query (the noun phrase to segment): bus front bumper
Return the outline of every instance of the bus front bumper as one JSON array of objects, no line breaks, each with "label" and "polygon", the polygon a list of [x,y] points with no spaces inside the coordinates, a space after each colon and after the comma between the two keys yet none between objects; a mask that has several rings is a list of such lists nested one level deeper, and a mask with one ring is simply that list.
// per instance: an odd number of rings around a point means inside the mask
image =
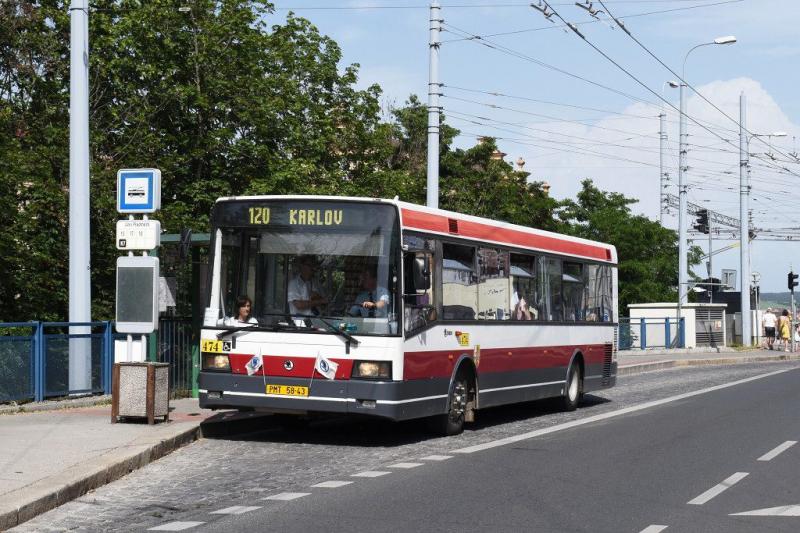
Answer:
[{"label": "bus front bumper", "polygon": [[[267,412],[332,413],[367,415],[397,420],[404,420],[440,414],[446,412],[448,381],[441,379],[410,381],[337,380],[259,376],[212,372],[201,372],[199,379],[199,403],[201,408],[214,409],[238,409],[251,408]],[[309,396],[294,396],[266,394],[266,384],[299,387],[308,387]]]}]

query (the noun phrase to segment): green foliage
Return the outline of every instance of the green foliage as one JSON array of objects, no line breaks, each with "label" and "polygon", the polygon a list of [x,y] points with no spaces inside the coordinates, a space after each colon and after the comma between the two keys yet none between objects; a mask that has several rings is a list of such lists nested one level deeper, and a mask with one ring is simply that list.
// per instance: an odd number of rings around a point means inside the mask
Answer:
[{"label": "green foliage", "polygon": [[[357,90],[358,65],[341,65],[341,48],[304,19],[290,14],[284,23],[273,24],[272,4],[250,0],[98,0],[92,3],[90,20],[91,228],[93,318],[111,319],[114,297],[114,244],[116,171],[121,168],[154,167],[161,168],[163,209],[158,215],[166,232],[179,233],[183,227],[206,233],[212,205],[218,197],[247,194],[321,194],[400,198],[417,203],[425,202],[428,108],[414,96],[382,122],[378,86]],[[4,0],[0,4],[0,183],[0,320],[62,320],[67,318],[69,158],[69,0]],[[558,202],[546,195],[541,184],[496,156],[498,146],[488,137],[469,149],[452,147],[458,131],[443,122],[440,129],[440,201],[443,208],[554,231],[563,231],[616,244],[620,255],[621,303],[674,298],[676,245],[674,233],[629,212],[630,199],[599,191],[587,182],[577,201]]]}]

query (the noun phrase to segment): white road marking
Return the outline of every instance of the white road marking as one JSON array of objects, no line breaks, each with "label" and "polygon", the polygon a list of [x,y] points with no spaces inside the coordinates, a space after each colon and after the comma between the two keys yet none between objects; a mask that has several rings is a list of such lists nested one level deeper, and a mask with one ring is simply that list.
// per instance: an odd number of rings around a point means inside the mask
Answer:
[{"label": "white road marking", "polygon": [[348,485],[354,483],[351,481],[326,481],[311,486],[317,488],[337,488]]},{"label": "white road marking", "polygon": [[797,443],[797,441],[787,441],[757,459],[759,461],[769,461],[778,455]]},{"label": "white road marking", "polygon": [[224,514],[237,515],[256,510],[262,508],[259,506],[233,506],[209,513],[211,514]]},{"label": "white road marking", "polygon": [[749,474],[745,472],[738,472],[686,503],[694,506],[695,505],[702,505],[734,485],[746,477]]},{"label": "white road marking", "polygon": [[172,522],[148,529],[148,531],[181,531],[204,524],[204,522],[200,522],[188,521],[184,522],[176,521],[177,522]]},{"label": "white road marking", "polygon": [[271,500],[288,501],[310,495],[312,493],[287,492],[281,493],[264,498],[262,500]]},{"label": "white road marking", "polygon": [[436,461],[443,461],[451,458],[454,456],[446,455],[428,455],[430,456],[422,457],[421,460]]},{"label": "white road marking", "polygon": [[751,377],[699,390],[681,394],[658,400],[647,402],[637,405],[568,422],[549,427],[472,446],[453,450],[452,453],[468,454],[509,444],[572,428],[577,427],[643,410],[700,395],[788,372],[797,368],[788,368]]},{"label": "white road marking", "polygon": [[405,469],[409,469],[421,466],[423,466],[423,463],[407,462],[400,462],[402,463],[398,463],[391,465],[387,466],[390,468]]},{"label": "white road marking", "polygon": [[374,478],[390,474],[390,472],[382,471],[365,471],[356,474],[352,474],[351,478],[352,477],[359,477]]},{"label": "white road marking", "polygon": [[662,525],[651,525],[646,528],[639,533],[658,533],[666,529],[667,529],[668,526]]},{"label": "white road marking", "polygon": [[733,513],[729,516],[791,516],[793,517],[800,516],[800,505],[791,505],[787,506],[782,506],[762,509],[738,513]]}]

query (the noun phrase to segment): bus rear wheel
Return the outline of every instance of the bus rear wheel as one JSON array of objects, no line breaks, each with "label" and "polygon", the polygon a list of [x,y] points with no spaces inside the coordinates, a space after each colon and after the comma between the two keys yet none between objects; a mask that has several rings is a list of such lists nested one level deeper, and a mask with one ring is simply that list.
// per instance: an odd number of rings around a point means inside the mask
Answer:
[{"label": "bus rear wheel", "polygon": [[583,393],[583,384],[581,368],[577,361],[571,365],[566,384],[565,392],[562,398],[562,408],[566,411],[573,411],[577,409],[579,403]]},{"label": "bus rear wheel", "polygon": [[467,377],[460,373],[456,377],[450,390],[448,400],[448,412],[444,414],[435,416],[431,420],[431,427],[437,435],[446,436],[458,435],[463,432],[466,415],[468,396],[468,384]]}]

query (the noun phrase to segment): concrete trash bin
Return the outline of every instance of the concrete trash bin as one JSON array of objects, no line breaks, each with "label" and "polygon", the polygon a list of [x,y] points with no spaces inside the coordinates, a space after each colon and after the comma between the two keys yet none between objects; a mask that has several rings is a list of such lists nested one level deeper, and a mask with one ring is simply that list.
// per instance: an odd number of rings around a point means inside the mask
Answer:
[{"label": "concrete trash bin", "polygon": [[112,407],[111,422],[116,423],[120,417],[136,417],[147,418],[149,424],[155,424],[155,417],[164,417],[165,423],[169,418],[169,363],[141,362],[126,362],[124,363],[115,363],[113,369],[112,392]]}]

